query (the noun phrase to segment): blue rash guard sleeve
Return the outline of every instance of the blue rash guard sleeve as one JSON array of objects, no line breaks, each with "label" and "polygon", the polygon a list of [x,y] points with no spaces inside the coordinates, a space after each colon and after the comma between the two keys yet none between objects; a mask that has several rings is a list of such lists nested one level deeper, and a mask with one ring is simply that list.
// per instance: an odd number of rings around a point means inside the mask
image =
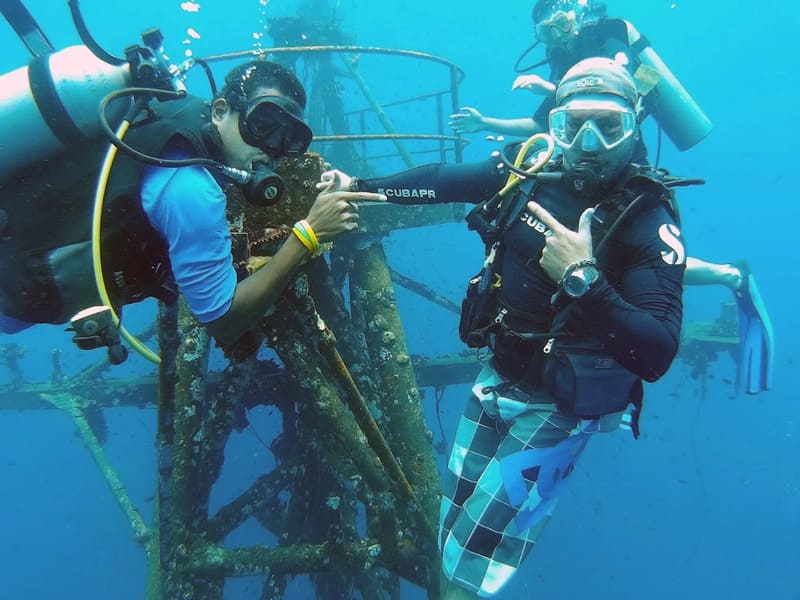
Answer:
[{"label": "blue rash guard sleeve", "polygon": [[231,236],[225,216],[226,200],[224,193],[211,174],[201,166],[175,168],[148,167],[144,175],[141,194],[143,208],[151,224],[167,240],[172,271],[180,291],[191,309],[201,323],[208,323],[224,315],[231,306],[237,282],[231,255]]},{"label": "blue rash guard sleeve", "polygon": [[385,194],[390,202],[411,205],[461,202],[473,204],[487,199],[501,188],[506,177],[505,172],[497,169],[497,160],[472,163],[454,164],[431,164],[407,170],[391,176],[357,180],[357,190]]}]

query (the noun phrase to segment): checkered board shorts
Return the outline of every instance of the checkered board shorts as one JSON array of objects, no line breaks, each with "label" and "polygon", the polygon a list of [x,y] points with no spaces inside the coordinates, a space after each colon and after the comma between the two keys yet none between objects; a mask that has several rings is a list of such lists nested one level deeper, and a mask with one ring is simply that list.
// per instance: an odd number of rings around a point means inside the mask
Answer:
[{"label": "checkered board shorts", "polygon": [[442,553],[444,574],[454,583],[482,597],[492,597],[512,577],[544,528],[557,501],[563,484],[596,427],[597,421],[587,421],[557,412],[554,404],[548,402],[536,403],[536,399],[504,386],[492,391],[492,387],[504,382],[490,366],[486,366],[477,380],[458,427],[445,478],[440,515],[439,545]]}]

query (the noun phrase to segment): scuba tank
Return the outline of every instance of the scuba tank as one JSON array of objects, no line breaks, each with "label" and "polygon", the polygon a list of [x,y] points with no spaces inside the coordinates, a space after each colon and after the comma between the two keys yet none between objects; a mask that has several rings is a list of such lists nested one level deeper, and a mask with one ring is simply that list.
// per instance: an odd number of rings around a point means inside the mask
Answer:
[{"label": "scuba tank", "polygon": [[683,151],[695,145],[707,136],[713,128],[713,124],[652,47],[647,39],[628,21],[623,21],[627,27],[628,43],[633,53],[640,63],[634,74],[636,84],[643,96],[647,97],[651,93],[650,99],[653,104],[653,113],[660,126],[679,150]]},{"label": "scuba tank", "polygon": [[[74,21],[84,44],[55,51],[19,0],[0,0],[0,11],[35,56],[29,65],[0,76],[0,147],[4,150],[0,172],[0,239],[3,276],[0,288],[0,312],[26,323],[59,322],[75,307],[100,300],[101,304],[76,313],[71,320],[75,343],[83,350],[107,346],[111,363],[118,364],[127,358],[120,336],[148,360],[157,363],[161,360],[123,327],[106,285],[102,257],[103,217],[114,214],[132,230],[105,230],[106,237],[123,232],[123,248],[142,248],[151,242],[146,221],[140,205],[105,206],[105,199],[118,148],[143,165],[175,168],[193,165],[212,169],[240,185],[247,200],[263,206],[280,200],[285,182],[265,164],[256,164],[252,170],[236,169],[208,158],[166,159],[141,152],[121,139],[144,110],[152,115],[150,102],[185,99],[184,71],[170,63],[163,46],[163,36],[157,28],[142,33],[142,45],[127,46],[124,59],[114,57],[99,47],[86,29],[76,0],[69,1]],[[136,257],[135,264],[144,267],[144,279],[138,281],[139,268],[134,266],[132,280],[141,286],[119,301],[137,301],[146,296],[159,297],[148,279],[150,265]],[[97,179],[91,209],[85,183],[96,174]],[[36,210],[51,227],[53,235],[42,236]],[[104,137],[111,143],[99,165]],[[86,216],[89,227],[68,225]],[[212,91],[216,91],[212,73],[205,65]],[[160,237],[151,248],[159,260]],[[93,271],[94,286],[89,285],[88,267]],[[64,172],[66,179],[54,177],[54,172]],[[195,118],[201,118],[203,110],[193,112]],[[123,271],[117,269],[113,275],[124,277]]]},{"label": "scuba tank", "polygon": [[[35,57],[28,65],[0,76],[0,148],[4,149],[0,166],[0,183],[4,182],[23,167],[54,155],[101,136],[102,131],[97,109],[101,100],[111,92],[131,85],[130,68],[128,64],[118,66],[102,61],[86,46],[71,46],[59,51]],[[118,123],[129,106],[125,103],[117,103],[109,115],[110,119]]]}]

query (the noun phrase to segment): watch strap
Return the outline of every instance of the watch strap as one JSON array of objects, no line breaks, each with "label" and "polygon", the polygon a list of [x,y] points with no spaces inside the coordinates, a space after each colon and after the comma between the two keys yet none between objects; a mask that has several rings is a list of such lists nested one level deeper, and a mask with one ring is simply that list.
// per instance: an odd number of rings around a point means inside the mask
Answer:
[{"label": "watch strap", "polygon": [[352,177],[348,187],[348,191],[353,192],[357,192],[362,191],[361,187],[362,179],[357,177]]}]

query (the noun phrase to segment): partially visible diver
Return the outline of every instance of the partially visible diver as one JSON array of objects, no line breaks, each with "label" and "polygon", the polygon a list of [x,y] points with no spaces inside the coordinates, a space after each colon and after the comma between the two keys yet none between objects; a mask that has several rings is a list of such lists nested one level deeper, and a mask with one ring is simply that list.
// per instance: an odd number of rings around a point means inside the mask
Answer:
[{"label": "partially visible diver", "polygon": [[[513,82],[512,89],[525,89],[545,95],[532,117],[517,119],[497,119],[483,116],[476,109],[468,107],[451,116],[450,124],[459,134],[485,130],[508,135],[528,136],[547,130],[548,114],[555,104],[554,93],[558,81],[571,66],[588,57],[604,56],[612,59],[626,67],[633,77],[643,98],[644,116],[652,115],[664,131],[680,150],[685,150],[699,142],[711,132],[712,123],[653,49],[648,40],[627,20],[607,17],[605,4],[594,0],[537,0],[532,12],[536,42],[520,59],[540,43],[545,44],[546,59],[521,70],[527,71],[547,64],[550,69],[549,81],[537,75],[521,75]],[[645,163],[647,154],[643,141],[639,139],[633,161]]]},{"label": "partially visible diver", "polygon": [[[181,293],[198,319],[221,344],[233,343],[259,320],[279,296],[305,258],[322,244],[358,228],[358,212],[354,200],[380,200],[379,194],[321,191],[306,217],[267,264],[244,279],[234,267],[224,188],[229,182],[219,172],[198,165],[173,167],[151,166],[120,153],[110,173],[101,234],[103,269],[112,303],[117,307],[151,297],[170,303]],[[49,160],[3,184],[1,206],[4,219],[0,244],[0,330],[9,334],[35,323],[63,324],[80,310],[100,303],[93,276],[91,239],[92,203],[97,174],[107,142],[96,142],[91,146]],[[224,86],[210,104],[195,96],[152,104],[145,119],[132,125],[124,141],[148,154],[171,160],[208,158],[238,170],[270,170],[280,160],[305,154],[313,135],[302,119],[307,94],[295,74],[273,62],[255,60],[236,67],[227,74]]]},{"label": "partially visible diver", "polygon": [[[643,115],[652,116],[680,150],[685,150],[698,143],[710,133],[712,125],[708,118],[653,49],[648,40],[627,20],[607,17],[605,4],[596,0],[538,0],[533,7],[532,16],[536,41],[517,61],[517,71],[527,71],[546,65],[551,69],[547,80],[538,75],[521,75],[513,82],[512,89],[526,89],[545,96],[533,116],[514,119],[502,119],[485,116],[473,107],[463,107],[459,113],[451,115],[450,126],[460,134],[483,131],[500,134],[526,137],[547,130],[548,116],[555,105],[555,91],[557,83],[571,66],[588,57],[603,56],[615,60],[629,71],[643,97]],[[774,343],[771,321],[749,268],[742,268],[743,262],[714,263],[693,257],[687,257],[685,285],[723,285],[733,292],[739,311],[741,349],[738,364],[744,392],[757,393],[771,388]],[[545,60],[527,67],[520,67],[520,62],[539,44],[545,44]],[[639,139],[632,160],[639,164],[650,164],[644,141]]]},{"label": "partially visible diver", "polygon": [[395,192],[388,197],[392,202],[418,204],[472,201],[477,204],[466,220],[483,237],[487,251],[483,268],[469,283],[459,326],[461,339],[471,347],[491,349],[491,355],[473,386],[451,450],[441,506],[439,538],[443,572],[441,596],[444,600],[495,596],[512,577],[535,544],[587,442],[598,433],[617,429],[625,418],[637,438],[644,382],[655,382],[668,370],[677,352],[680,338],[685,251],[671,190],[657,170],[632,163],[642,114],[641,96],[628,70],[613,60],[599,56],[579,62],[563,76],[556,91],[556,106],[549,114],[549,131],[562,155],[508,194],[511,164],[498,165],[497,157],[479,164],[428,165],[383,178],[357,179],[335,170],[324,174],[319,189]]}]

